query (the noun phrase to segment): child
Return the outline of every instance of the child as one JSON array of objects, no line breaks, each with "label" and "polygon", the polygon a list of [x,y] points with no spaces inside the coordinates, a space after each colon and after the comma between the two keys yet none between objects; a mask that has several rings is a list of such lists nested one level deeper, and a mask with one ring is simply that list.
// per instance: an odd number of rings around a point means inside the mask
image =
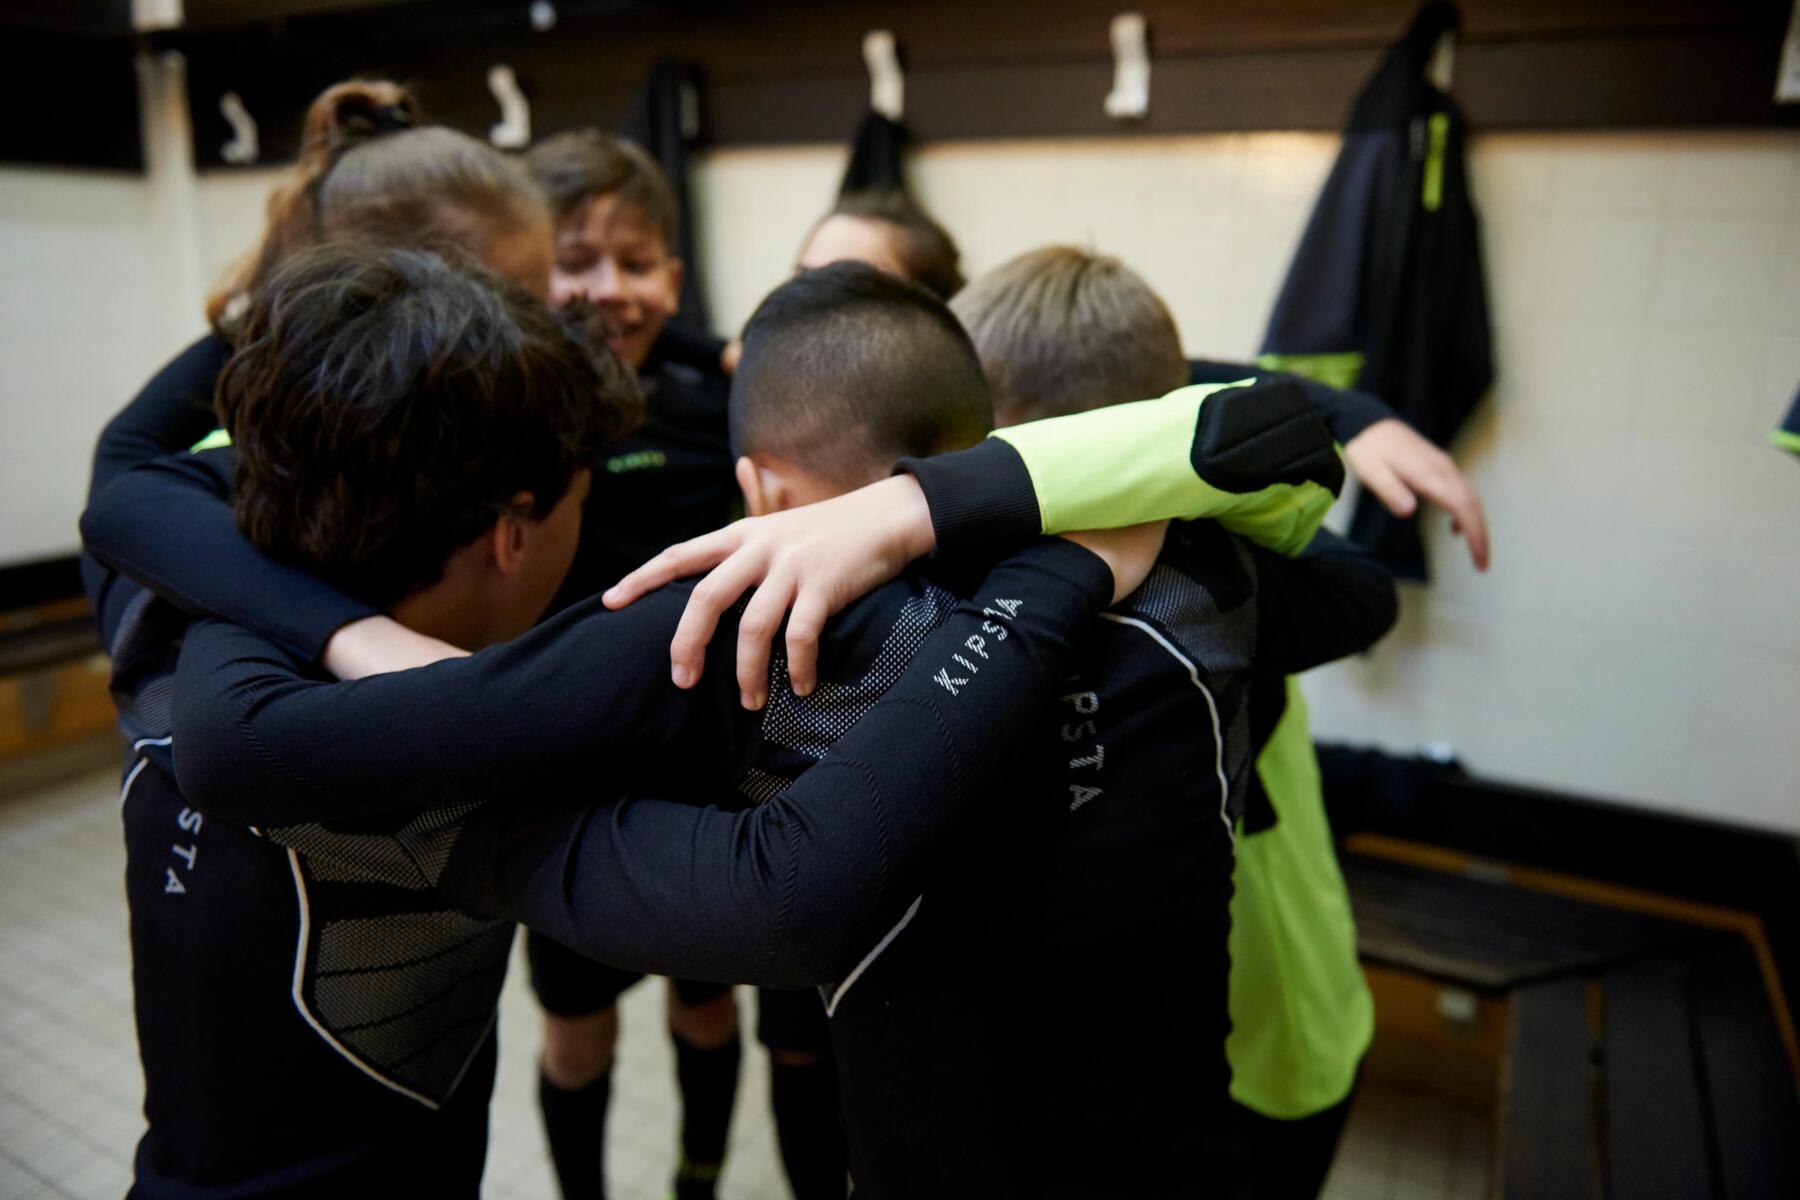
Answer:
[{"label": "child", "polygon": [[[1247,698],[1255,664],[1287,668],[1324,660],[1374,637],[1392,620],[1392,590],[1379,572],[1337,552],[1301,563],[1245,552],[1215,527],[1192,526],[1173,536],[1157,571],[1088,650],[1044,739],[1015,765],[1017,798],[879,945],[830,1000],[858,1189],[878,1196],[940,1194],[974,1187],[1003,1194],[1188,1195],[1199,1184],[1226,1190],[1243,1176],[1231,1133],[1224,1054],[1232,818],[1252,760]],[[749,325],[731,409],[739,477],[752,513],[815,499],[862,481],[902,431],[957,428],[940,414],[949,391],[928,365],[951,356],[941,343],[908,372],[872,379],[852,369],[871,332],[857,327],[857,310],[899,305],[901,288],[870,272],[838,267],[801,276],[772,295]],[[1110,404],[1180,383],[1187,369],[1165,309],[1135,278],[1070,290],[1053,279],[1027,279],[990,302],[973,325],[1010,331],[1009,357],[994,381],[1001,406],[1050,387]],[[753,794],[779,785],[874,692],[913,609],[930,607],[929,587],[893,609],[893,626],[869,619],[833,630],[824,649],[832,682],[802,701],[776,686],[764,726],[765,750],[745,783]],[[1059,981],[1054,1012],[1019,1003],[1018,990],[1049,974]],[[905,332],[889,317],[886,336],[926,346],[926,321]],[[1064,304],[1080,315],[1078,331],[1058,326]]]},{"label": "child", "polygon": [[[717,367],[705,372],[651,354],[678,305],[684,264],[673,255],[678,211],[664,174],[642,149],[622,139],[591,130],[557,135],[532,148],[526,160],[557,214],[552,302],[584,300],[601,307],[616,323],[610,347],[639,376],[648,409],[645,424],[597,463],[586,536],[557,608],[602,591],[633,567],[673,543],[722,526],[735,515],[725,417],[726,381]],[[546,1017],[538,1099],[564,1200],[604,1196],[604,1128],[618,1028],[617,997],[642,976],[586,959],[536,933],[527,933],[531,978]],[[666,1006],[682,1103],[681,1145],[673,1189],[678,1200],[707,1200],[722,1170],[741,1057],[734,994],[722,984],[671,979]],[[778,1069],[773,1092],[783,1093]]]},{"label": "child", "polygon": [[916,283],[947,302],[965,285],[959,262],[959,250],[948,232],[903,192],[886,188],[848,193],[812,228],[798,255],[796,269],[803,272],[838,261],[860,261]]},{"label": "child", "polygon": [[[1254,1196],[1277,1200],[1315,1196],[1322,1186],[1347,1114],[1358,1064],[1373,1032],[1373,1005],[1358,962],[1348,895],[1335,859],[1301,693],[1293,680],[1264,676],[1255,703],[1258,768],[1247,784],[1247,817],[1238,844],[1233,894],[1230,1057],[1233,1096],[1249,1153]],[[1104,392],[1093,373],[1127,377],[1133,361],[1156,358],[1161,375],[1174,375],[1181,352],[1172,321],[1153,291],[1117,260],[1063,246],[1024,253],[976,281],[956,302],[996,386],[997,412],[1001,425],[1088,410]],[[1486,560],[1485,530],[1478,502],[1445,454],[1399,423],[1374,397],[1303,383],[1361,476],[1381,487],[1385,501],[1402,480],[1457,512],[1479,566]],[[1112,340],[1076,368],[1033,351],[1060,338],[1086,338],[1090,328],[1084,298],[1115,295],[1133,307],[1130,327],[1152,336]],[[1264,373],[1253,366],[1190,361],[1188,378],[1239,379]]]},{"label": "child", "polygon": [[[192,1195],[216,1185],[273,1191],[315,1178],[324,1187],[339,1167],[371,1166],[417,1137],[444,1137],[455,1146],[408,1173],[409,1185],[433,1191],[435,1180],[478,1174],[493,1060],[478,1060],[455,1100],[426,1122],[390,1093],[365,1094],[340,1060],[288,1019],[292,948],[269,936],[268,915],[292,910],[291,884],[284,861],[265,871],[268,846],[204,821],[186,802],[175,782],[170,731],[171,675],[187,617],[117,569],[125,559],[83,557],[83,575],[113,663],[113,690],[129,752],[121,798],[137,1024],[148,1128],[135,1157],[138,1189],[152,1195]],[[264,242],[207,307],[215,329],[167,366],[103,433],[95,458],[90,498],[95,503],[136,464],[190,444],[217,425],[211,400],[217,376],[234,349],[247,299],[291,256],[319,238],[391,239],[483,261],[537,295],[548,291],[550,214],[528,176],[488,146],[449,130],[417,126],[418,108],[404,88],[377,80],[328,88],[308,113],[299,165],[272,198]],[[282,640],[308,663],[329,658],[347,628],[376,612],[297,571],[235,572],[223,561],[195,559],[195,581],[227,611],[279,617]],[[590,420],[626,422],[635,397],[617,389],[601,395]],[[282,1063],[279,1095],[248,1084],[244,1072]],[[206,542],[205,522],[177,535],[182,546]],[[393,1121],[393,1139],[369,1139],[368,1129]],[[139,514],[160,525],[161,510]],[[244,1052],[253,1033],[258,1052]]]}]

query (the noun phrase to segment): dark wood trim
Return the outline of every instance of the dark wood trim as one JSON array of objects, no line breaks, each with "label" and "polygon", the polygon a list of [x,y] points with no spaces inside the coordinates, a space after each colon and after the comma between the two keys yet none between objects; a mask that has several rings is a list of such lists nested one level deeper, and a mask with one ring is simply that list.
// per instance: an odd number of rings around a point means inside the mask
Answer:
[{"label": "dark wood trim", "polygon": [[27,23],[13,24],[9,14],[0,17],[0,110],[9,115],[0,125],[0,163],[143,171],[139,99],[134,61],[135,42],[129,31],[105,34],[77,28],[60,28]]},{"label": "dark wood trim", "polygon": [[[670,53],[695,63],[704,82],[703,141],[722,146],[836,141],[848,135],[866,99],[859,38],[872,26],[895,30],[908,69],[908,123],[921,140],[1094,136],[1271,129],[1336,130],[1357,90],[1415,6],[1394,0],[1216,0],[1210,4],[1147,3],[1155,65],[1150,116],[1142,122],[1113,122],[1100,109],[1112,75],[1106,25],[1117,5],[1085,0],[1047,6],[1027,0],[995,0],[975,5],[927,0],[792,0],[748,5],[706,1],[561,0],[556,29],[535,34],[517,0],[394,0],[356,5],[320,0],[242,4],[189,2],[190,26],[151,39],[186,52],[200,164],[213,167],[230,132],[216,110],[220,94],[235,89],[260,122],[268,161],[289,159],[305,105],[324,85],[353,74],[386,74],[417,83],[434,118],[479,135],[498,117],[484,83],[487,66],[506,60],[531,98],[537,132],[619,124],[633,90],[655,58]],[[1455,89],[1474,126],[1485,129],[1800,126],[1800,106],[1776,106],[1770,97],[1788,8],[1777,0],[1705,3],[1700,0],[1468,0]],[[262,13],[261,20],[225,22],[226,11]]]},{"label": "dark wood trim", "polygon": [[81,596],[83,592],[77,556],[39,560],[0,567],[0,613],[31,609]]}]

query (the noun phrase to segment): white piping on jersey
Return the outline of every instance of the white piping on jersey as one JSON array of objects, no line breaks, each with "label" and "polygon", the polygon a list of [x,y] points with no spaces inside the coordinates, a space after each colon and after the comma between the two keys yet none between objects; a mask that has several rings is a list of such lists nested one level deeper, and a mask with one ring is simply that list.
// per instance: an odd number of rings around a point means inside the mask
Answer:
[{"label": "white piping on jersey", "polygon": [[170,746],[172,742],[172,735],[159,738],[146,738],[135,741],[132,746],[133,750],[140,750],[147,746]]},{"label": "white piping on jersey", "polygon": [[297,851],[290,846],[287,851],[295,882],[299,908],[299,930],[292,989],[292,996],[297,1010],[321,1038],[352,1065],[377,1082],[435,1111],[440,1107],[438,1102],[379,1073],[338,1040],[309,1010],[303,998],[303,989],[310,931],[310,906]]},{"label": "white piping on jersey", "polygon": [[915,899],[900,919],[832,992],[826,1003],[827,1018],[834,1015],[836,1007],[848,991],[916,916],[922,902],[922,896]]},{"label": "white piping on jersey", "polygon": [[121,809],[126,802],[130,791],[136,779],[149,763],[149,759],[141,757],[126,777],[123,783],[119,798]]},{"label": "white piping on jersey", "polygon": [[1205,699],[1211,719],[1215,751],[1215,770],[1221,791],[1220,817],[1232,845],[1235,849],[1235,828],[1228,811],[1229,799],[1229,786],[1223,766],[1223,741],[1219,714],[1214,697],[1201,679],[1196,664],[1151,625],[1139,619],[1104,611],[1100,616],[1105,619],[1137,628],[1146,633],[1185,667],[1194,686],[1199,689]]}]

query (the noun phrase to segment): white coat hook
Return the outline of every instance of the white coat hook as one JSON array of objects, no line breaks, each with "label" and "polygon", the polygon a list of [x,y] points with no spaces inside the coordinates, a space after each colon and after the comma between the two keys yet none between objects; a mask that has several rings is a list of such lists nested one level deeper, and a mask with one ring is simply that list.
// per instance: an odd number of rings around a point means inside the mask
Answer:
[{"label": "white coat hook", "polygon": [[233,136],[221,146],[220,157],[231,165],[247,165],[256,163],[260,156],[258,127],[237,93],[228,91],[221,96],[219,104],[220,112],[232,128]]},{"label": "white coat hook", "polygon": [[1453,32],[1447,30],[1438,37],[1427,65],[1426,80],[1441,92],[1448,93],[1452,85],[1456,39]]},{"label": "white coat hook", "polygon": [[551,0],[535,0],[529,6],[528,17],[533,30],[541,33],[550,31],[556,25],[558,17],[557,11]]},{"label": "white coat hook", "polygon": [[893,121],[902,121],[904,110],[904,77],[900,66],[894,34],[887,30],[875,30],[868,33],[863,40],[863,54],[870,77],[870,108]]},{"label": "white coat hook", "polygon": [[500,108],[501,121],[490,129],[489,137],[491,144],[503,149],[522,149],[531,142],[531,129],[529,104],[511,67],[504,64],[492,66],[488,74],[488,86]]},{"label": "white coat hook", "polygon": [[1104,100],[1104,112],[1110,117],[1117,119],[1143,119],[1148,113],[1150,81],[1150,63],[1147,42],[1147,23],[1141,13],[1121,13],[1111,22],[1110,35],[1115,63],[1114,87]]}]

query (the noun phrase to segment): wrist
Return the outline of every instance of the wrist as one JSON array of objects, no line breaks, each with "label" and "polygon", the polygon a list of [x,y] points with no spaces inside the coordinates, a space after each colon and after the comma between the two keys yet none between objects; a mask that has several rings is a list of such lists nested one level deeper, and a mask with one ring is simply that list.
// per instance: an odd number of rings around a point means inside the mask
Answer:
[{"label": "wrist", "polygon": [[908,563],[930,555],[937,546],[930,505],[917,479],[910,474],[901,474],[884,481],[882,486],[890,488],[894,492],[889,505],[898,522],[899,549]]}]

